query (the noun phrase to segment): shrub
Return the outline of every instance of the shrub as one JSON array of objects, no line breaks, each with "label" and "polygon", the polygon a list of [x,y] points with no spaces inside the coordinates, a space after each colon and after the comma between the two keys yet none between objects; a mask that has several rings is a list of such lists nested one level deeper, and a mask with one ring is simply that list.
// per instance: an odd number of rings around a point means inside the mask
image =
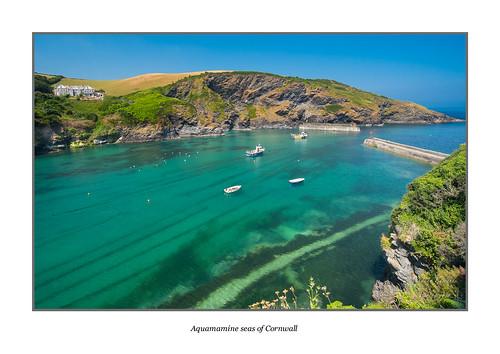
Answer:
[{"label": "shrub", "polygon": [[414,284],[410,286],[406,290],[399,292],[396,296],[396,301],[399,307],[405,309],[421,309],[444,308],[464,308],[464,302],[463,298],[464,294],[464,274],[462,268],[457,267],[453,268],[441,268],[434,272],[427,272],[420,275],[419,280]]},{"label": "shrub", "polygon": [[[317,284],[312,276],[310,278],[306,288],[306,292],[310,309],[312,310],[321,308],[324,301],[326,304],[326,309],[342,310],[347,309],[357,309],[353,306],[349,305],[344,305],[340,300],[330,301],[330,293],[326,286]],[[275,291],[275,299],[271,300],[266,300],[264,299],[248,306],[251,309],[263,309],[267,310],[272,309],[282,309],[280,310],[298,309],[297,302],[297,298],[294,287],[292,285],[289,289],[285,289],[281,291]],[[288,294],[291,294],[291,298],[288,300]]]},{"label": "shrub", "polygon": [[387,250],[391,248],[391,242],[389,237],[383,234],[380,239],[380,243],[381,247],[383,250]]},{"label": "shrub", "polygon": [[341,105],[337,104],[328,104],[330,105],[326,105],[325,108],[326,112],[330,113],[334,113],[338,111],[343,108]]},{"label": "shrub", "polygon": [[337,300],[327,304],[326,308],[329,309],[339,310],[352,309],[356,309],[354,306],[350,305],[345,305],[340,301]]},{"label": "shrub", "polygon": [[52,94],[52,85],[60,81],[63,77],[59,75],[57,76],[47,76],[35,74],[34,77],[34,91],[43,93]]},{"label": "shrub", "polygon": [[251,119],[255,119],[256,117],[256,107],[254,105],[250,104],[249,103],[246,107],[247,113],[248,118]]},{"label": "shrub", "polygon": [[400,225],[403,229],[413,224],[417,226],[418,233],[411,243],[415,251],[424,258],[431,266],[440,266],[447,263],[449,259],[457,257],[464,251],[460,249],[460,241],[453,238],[453,231],[465,221],[465,215],[466,152],[464,144],[459,149],[425,175],[414,180],[408,187],[408,191],[397,208],[392,212],[392,225]]}]

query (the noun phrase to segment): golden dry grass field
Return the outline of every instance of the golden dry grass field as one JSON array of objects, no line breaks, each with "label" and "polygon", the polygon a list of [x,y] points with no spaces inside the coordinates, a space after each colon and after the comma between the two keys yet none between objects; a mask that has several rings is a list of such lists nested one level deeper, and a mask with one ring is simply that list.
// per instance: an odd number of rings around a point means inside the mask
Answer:
[{"label": "golden dry grass field", "polygon": [[150,88],[164,86],[181,79],[187,77],[201,74],[205,72],[225,72],[222,70],[218,71],[205,71],[181,73],[153,73],[140,75],[119,80],[93,80],[69,78],[64,78],[57,84],[70,85],[88,85],[94,88],[105,90],[106,95],[115,96],[119,96],[126,95],[130,93]]}]

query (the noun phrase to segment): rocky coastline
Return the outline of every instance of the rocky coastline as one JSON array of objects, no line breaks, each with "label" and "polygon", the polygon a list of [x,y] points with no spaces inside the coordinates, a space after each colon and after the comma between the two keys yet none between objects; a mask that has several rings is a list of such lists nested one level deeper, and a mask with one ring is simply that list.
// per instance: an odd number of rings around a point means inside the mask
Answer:
[{"label": "rocky coastline", "polygon": [[110,97],[104,100],[101,108],[91,115],[77,111],[86,103],[81,102],[73,109],[71,101],[66,101],[59,117],[53,115],[54,108],[59,109],[64,102],[54,102],[54,106],[44,108],[51,97],[40,97],[39,103],[35,99],[35,154],[44,153],[73,145],[78,146],[93,146],[93,140],[111,142],[145,142],[196,136],[221,135],[228,131],[236,129],[285,129],[296,128],[303,124],[314,123],[327,123],[368,125],[399,124],[429,124],[455,122],[455,118],[428,109],[415,103],[399,101],[367,92],[330,80],[312,80],[284,77],[272,74],[232,72],[228,73],[209,73],[180,80],[165,87],[143,91],[122,97]]},{"label": "rocky coastline", "polygon": [[[382,235],[380,244],[384,254],[386,266],[383,278],[376,281],[372,289],[372,300],[386,308],[422,308],[431,307],[448,308],[451,299],[458,308],[464,307],[465,295],[465,277],[467,233],[466,218],[466,153],[465,144],[426,174],[409,183],[408,189],[399,206],[393,210],[388,235]],[[439,299],[436,294],[440,292],[447,295]],[[426,285],[419,284],[425,278]],[[429,289],[430,293],[425,294],[425,288]],[[450,294],[450,289],[457,289]],[[453,272],[453,278],[448,277]]]}]

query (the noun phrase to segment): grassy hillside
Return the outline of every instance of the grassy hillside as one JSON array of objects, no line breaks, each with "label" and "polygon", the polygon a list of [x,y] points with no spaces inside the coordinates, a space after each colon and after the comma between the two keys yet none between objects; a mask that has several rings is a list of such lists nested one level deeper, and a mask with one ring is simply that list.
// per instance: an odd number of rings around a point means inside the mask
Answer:
[{"label": "grassy hillside", "polygon": [[[157,73],[145,74],[119,80],[93,80],[69,78],[63,78],[59,83],[66,85],[88,85],[101,90],[105,91],[106,95],[117,96],[123,96],[138,91],[167,85],[184,78],[201,74],[202,72],[189,72],[185,73]],[[223,72],[221,71],[207,71],[210,72]]]}]

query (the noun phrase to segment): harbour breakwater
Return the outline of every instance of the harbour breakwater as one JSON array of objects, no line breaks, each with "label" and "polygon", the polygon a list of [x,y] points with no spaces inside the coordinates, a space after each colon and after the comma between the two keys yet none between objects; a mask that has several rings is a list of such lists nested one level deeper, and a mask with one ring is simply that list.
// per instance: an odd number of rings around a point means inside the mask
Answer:
[{"label": "harbour breakwater", "polygon": [[402,156],[410,158],[432,164],[436,164],[440,162],[450,155],[447,154],[420,148],[412,146],[394,142],[382,139],[372,137],[374,138],[368,138],[364,140],[363,144],[367,146],[386,151]]},{"label": "harbour breakwater", "polygon": [[299,129],[304,130],[322,130],[331,131],[352,132],[359,132],[360,128],[355,124],[343,124],[321,123],[306,123],[299,126]]}]

